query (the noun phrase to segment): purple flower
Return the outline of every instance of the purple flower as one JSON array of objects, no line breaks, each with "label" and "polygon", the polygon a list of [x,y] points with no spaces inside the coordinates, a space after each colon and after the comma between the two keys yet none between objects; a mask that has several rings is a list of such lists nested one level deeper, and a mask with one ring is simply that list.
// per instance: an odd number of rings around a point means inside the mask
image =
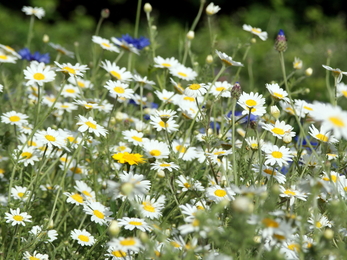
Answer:
[{"label": "purple flower", "polygon": [[46,63],[46,64],[50,62],[50,58],[49,53],[41,54],[37,51],[35,53],[31,54],[29,49],[27,48],[25,48],[18,51],[19,54],[22,58],[23,59],[31,61],[35,60],[36,61]]},{"label": "purple flower", "polygon": [[149,45],[150,43],[150,41],[145,37],[141,36],[141,37],[137,39],[138,38],[132,38],[130,35],[126,34],[127,35],[122,35],[122,37],[116,39],[122,41],[122,40],[129,44],[131,44],[136,48],[139,50],[140,50]]}]

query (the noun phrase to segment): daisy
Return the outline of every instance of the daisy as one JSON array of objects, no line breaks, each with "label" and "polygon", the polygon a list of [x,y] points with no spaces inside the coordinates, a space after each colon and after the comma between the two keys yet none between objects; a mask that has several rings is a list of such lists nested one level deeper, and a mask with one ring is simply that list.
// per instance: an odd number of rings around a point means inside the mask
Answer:
[{"label": "daisy", "polygon": [[119,52],[119,49],[107,39],[101,38],[103,37],[96,36],[92,36],[92,41],[95,43],[99,44],[100,47],[106,50],[108,50],[114,52]]},{"label": "daisy", "polygon": [[87,89],[93,88],[94,85],[91,82],[91,81],[83,79],[84,78],[78,77],[69,77],[68,80],[68,82],[74,85],[76,85],[80,88],[84,89],[85,88],[89,88]]},{"label": "daisy", "polygon": [[279,183],[282,184],[286,182],[286,176],[281,173],[276,169],[273,167],[268,166],[266,165],[262,165],[262,167],[259,167],[259,165],[255,165],[252,169],[256,174],[260,172],[261,174],[269,180],[274,179]]},{"label": "daisy", "polygon": [[0,44],[0,49],[1,49],[0,51],[4,51],[5,53],[13,56],[19,59],[21,58],[21,55],[16,52],[12,47],[6,45]]},{"label": "daisy", "polygon": [[119,249],[118,247],[110,246],[107,250],[107,254],[104,255],[106,256],[108,260],[110,256],[111,258],[112,256],[111,260],[132,260],[133,258],[132,254],[134,253],[130,251],[124,251]]},{"label": "daisy", "polygon": [[108,89],[111,97],[116,98],[120,97],[121,98],[131,99],[133,97],[134,91],[131,89],[130,89],[128,84],[122,82],[117,80],[117,81],[108,80],[106,83],[105,88]]},{"label": "daisy", "polygon": [[286,91],[279,87],[280,86],[277,83],[273,84],[266,84],[266,87],[270,93],[272,97],[273,97],[277,100],[283,100],[289,103],[290,101],[288,97],[287,98],[288,94]]},{"label": "daisy", "polygon": [[43,8],[39,7],[33,7],[27,6],[23,6],[22,11],[23,12],[27,15],[31,16],[32,15],[36,16],[39,20],[40,19],[45,15],[45,10]]},{"label": "daisy", "polygon": [[136,202],[139,204],[139,209],[142,216],[147,218],[154,219],[158,219],[162,216],[161,212],[165,205],[164,206],[165,200],[165,196],[161,195],[157,198],[152,198],[148,195],[146,196],[140,196],[136,198]]},{"label": "daisy", "polygon": [[303,64],[302,60],[296,57],[295,56],[293,64],[293,68],[299,70],[302,68]]},{"label": "daisy", "polygon": [[77,191],[81,193],[88,201],[94,201],[96,200],[96,196],[94,191],[84,182],[82,181],[76,180],[76,185],[74,187]]},{"label": "daisy", "polygon": [[32,254],[27,251],[23,254],[23,259],[26,260],[48,260],[49,258],[50,257],[46,254],[43,254],[37,253],[35,250]]},{"label": "daisy", "polygon": [[171,91],[168,91],[164,89],[161,91],[158,90],[154,91],[154,92],[160,101],[161,100],[163,102],[171,103],[172,101],[172,99],[175,95],[175,93]]},{"label": "daisy", "polygon": [[48,44],[57,51],[58,51],[58,53],[65,55],[71,58],[74,58],[74,53],[70,51],[69,51],[60,45],[59,44],[55,44],[51,42]]},{"label": "daisy", "polygon": [[78,97],[80,93],[80,89],[77,87],[70,84],[66,84],[66,86],[65,84],[62,90],[61,95],[66,98],[70,98],[68,97],[74,98]]},{"label": "daisy", "polygon": [[39,86],[43,86],[44,83],[48,82],[52,82],[55,78],[56,74],[55,72],[51,70],[50,66],[46,66],[45,63],[31,62],[29,66],[24,70],[25,79],[27,79],[28,80],[27,85],[34,85],[35,83],[39,85]]},{"label": "daisy", "polygon": [[54,147],[63,148],[67,150],[69,150],[68,149],[65,144],[65,135],[63,131],[58,131],[48,127],[48,129],[46,130],[37,131],[34,136],[41,145],[41,146],[46,145],[50,148]]},{"label": "daisy", "polygon": [[307,195],[296,188],[295,185],[291,186],[290,188],[286,188],[281,185],[279,186],[280,192],[279,196],[282,197],[290,198],[290,205],[293,205],[294,203],[295,198],[297,198],[301,200],[306,201]]},{"label": "daisy", "polygon": [[258,36],[261,40],[265,41],[268,37],[268,36],[267,32],[261,32],[263,31],[259,28],[256,28],[249,25],[244,24],[243,26],[243,30],[251,32],[253,34]]},{"label": "daisy", "polygon": [[258,141],[256,137],[247,137],[245,140],[250,148],[254,151],[262,148],[264,144],[264,140],[262,139],[261,139]]},{"label": "daisy", "polygon": [[131,153],[126,152],[122,153],[117,153],[112,156],[112,158],[122,164],[126,163],[130,165],[134,165],[134,164],[138,165],[140,163],[144,163],[146,162],[144,158],[143,158],[141,154],[135,153]]},{"label": "daisy", "polygon": [[206,190],[204,188],[199,181],[193,179],[192,177],[188,176],[179,175],[177,180],[175,180],[179,187],[181,187],[183,192],[190,190],[202,191]]},{"label": "daisy", "polygon": [[108,246],[111,247],[120,248],[118,249],[126,252],[130,251],[139,252],[140,250],[143,246],[138,238],[134,237],[130,237],[124,238],[125,237],[121,237],[117,238],[113,238],[109,243],[108,241]]},{"label": "daisy", "polygon": [[178,128],[179,126],[174,119],[170,118],[166,119],[163,118],[165,117],[151,116],[150,119],[150,124],[158,131],[166,130],[169,134],[170,133],[178,131]]},{"label": "daisy", "polygon": [[171,77],[170,80],[174,87],[175,91],[179,94],[183,94],[184,90],[184,89],[181,84],[182,83],[179,83],[175,82]]},{"label": "daisy", "polygon": [[266,113],[266,110],[264,106],[265,102],[265,98],[263,98],[262,94],[255,93],[251,92],[250,94],[243,92],[240,97],[237,103],[244,109],[246,109],[241,113],[244,114],[249,114],[249,112],[254,115],[257,116],[261,116]]},{"label": "daisy", "polygon": [[179,169],[179,166],[172,162],[165,162],[156,160],[154,163],[151,163],[151,170],[153,170],[158,171],[167,169],[168,171],[172,172],[174,169],[175,171]]},{"label": "daisy", "polygon": [[191,80],[195,80],[196,76],[197,78],[197,73],[192,69],[180,64],[181,65],[174,66],[176,67],[171,67],[169,71],[170,71],[170,74],[184,80],[190,81]]},{"label": "daisy", "polygon": [[68,198],[67,197],[67,202],[73,204],[77,205],[81,205],[84,204],[85,201],[83,196],[82,195],[78,193],[74,193],[64,192],[64,196],[65,194]]},{"label": "daisy", "polygon": [[114,43],[115,44],[125,50],[136,54],[138,55],[140,54],[139,51],[133,44],[129,43],[123,39],[119,39],[115,37],[111,37],[111,39]]},{"label": "daisy", "polygon": [[178,154],[178,157],[183,160],[186,161],[191,161],[196,158],[197,154],[196,153],[196,148],[194,147],[190,147],[187,145],[182,143],[182,142],[175,140],[173,140],[172,145],[173,151]]},{"label": "daisy", "polygon": [[149,158],[153,158],[160,159],[169,157],[170,151],[167,144],[156,140],[151,140],[144,142],[143,147],[143,148],[146,154]]},{"label": "daisy", "polygon": [[269,144],[264,147],[264,150],[266,157],[265,165],[270,165],[272,166],[276,164],[277,163],[281,168],[283,165],[287,165],[289,164],[288,161],[292,161],[292,159],[293,155],[291,154],[290,149],[285,147],[285,146],[278,147],[277,145],[273,145]]},{"label": "daisy", "polygon": [[93,202],[89,201],[84,204],[84,212],[89,215],[91,215],[91,221],[101,225],[106,225],[114,218],[110,217],[113,213],[109,208],[105,206],[98,202],[94,201]]},{"label": "daisy", "polygon": [[276,138],[282,139],[285,135],[289,135],[292,137],[293,137],[297,134],[296,133],[291,131],[294,129],[291,125],[289,125],[285,123],[287,122],[283,121],[276,120],[275,124],[264,124],[263,123],[262,128],[271,132],[273,136],[278,137]]},{"label": "daisy", "polygon": [[158,56],[154,58],[154,67],[161,68],[166,68],[171,69],[169,68],[175,67],[179,65],[180,65],[179,61],[173,57],[165,59],[159,56]]},{"label": "daisy", "polygon": [[16,186],[11,188],[11,197],[17,200],[26,201],[29,197],[29,195],[30,191],[25,187],[20,186]]},{"label": "daisy", "polygon": [[138,218],[134,218],[124,217],[120,219],[117,219],[119,226],[124,226],[124,228],[128,230],[132,230],[137,229],[143,231],[141,232],[151,231],[152,229],[146,222],[145,220]]},{"label": "daisy", "polygon": [[15,150],[14,149],[14,153],[21,151],[21,153],[19,156],[19,163],[23,163],[25,165],[23,166],[34,165],[34,163],[40,160],[39,157],[40,156],[38,151],[36,147],[30,147],[26,146],[23,148],[19,148]]},{"label": "daisy", "polygon": [[84,229],[83,230],[73,229],[75,230],[71,231],[71,238],[75,240],[77,240],[78,244],[82,246],[91,246],[95,243],[95,239],[94,238],[89,232]]},{"label": "daisy", "polygon": [[53,230],[47,230],[43,231],[43,227],[41,226],[35,225],[37,226],[33,226],[32,229],[28,232],[31,234],[41,241],[43,241],[46,243],[50,242],[50,243],[56,240],[58,235],[57,231],[52,229]]},{"label": "daisy", "polygon": [[[78,164],[77,163],[74,159],[69,165],[69,166],[66,170],[67,171],[67,175],[68,177],[73,176],[73,177],[75,180],[79,180],[87,176],[88,172],[85,167]],[[66,167],[66,163],[62,164],[61,163],[60,168],[63,170],[65,170]]]},{"label": "daisy", "polygon": [[308,220],[307,222],[311,224],[309,228],[311,229],[315,229],[316,228],[321,229],[325,227],[332,227],[332,223],[329,221],[327,217],[319,213],[318,214],[316,217],[312,215]]},{"label": "daisy", "polygon": [[215,14],[221,10],[221,9],[218,5],[214,5],[214,3],[212,2],[206,7],[206,11],[205,9],[207,15],[211,16]]},{"label": "daisy", "polygon": [[67,102],[56,102],[55,106],[54,106],[59,112],[60,110],[61,115],[66,111],[67,113],[71,113],[73,111],[77,110],[78,108],[75,104]]},{"label": "daisy", "polygon": [[184,94],[190,97],[195,97],[202,96],[207,92],[206,85],[204,84],[193,83],[195,84],[191,84],[184,90]]},{"label": "daisy", "polygon": [[334,69],[331,67],[326,65],[322,65],[325,69],[331,71],[333,75],[337,80],[337,83],[340,83],[342,79],[343,75],[347,75],[347,72],[344,72],[342,71],[338,68]]},{"label": "daisy", "polygon": [[144,143],[145,142],[150,140],[147,138],[143,138],[144,134],[135,130],[126,130],[121,132],[124,137],[124,139],[134,144],[134,145],[138,145],[142,146]]},{"label": "daisy", "polygon": [[303,100],[295,99],[294,102],[295,111],[297,111],[297,115],[300,117],[303,117],[308,114],[309,115],[314,111],[314,107],[312,103],[309,103]]},{"label": "daisy", "polygon": [[331,131],[335,138],[339,139],[343,136],[346,140],[347,138],[347,112],[342,110],[339,106],[333,106],[329,104],[323,104],[315,103],[314,107],[314,111],[311,114],[314,120],[318,121],[322,121],[322,128],[324,125],[324,130],[327,131]]},{"label": "daisy", "polygon": [[110,73],[112,77],[113,77],[117,80],[122,81],[128,81],[132,79],[132,74],[124,69],[126,68],[121,68],[116,65],[116,63],[111,63],[111,62],[107,60],[101,62],[101,67],[105,69],[108,73]]},{"label": "daisy", "polygon": [[211,84],[209,84],[210,93],[216,97],[223,97],[230,98],[231,96],[230,89],[231,91],[232,85],[226,81],[220,82],[222,81],[216,81],[211,88]]},{"label": "daisy", "polygon": [[102,126],[97,124],[96,121],[94,121],[92,117],[89,117],[88,119],[80,115],[79,116],[79,122],[75,125],[78,125],[79,126],[78,131],[82,132],[88,131],[89,133],[93,133],[98,137],[101,135],[105,137],[108,131]]},{"label": "daisy", "polygon": [[0,50],[0,63],[16,63],[17,57],[7,53],[2,50]]},{"label": "daisy", "polygon": [[94,109],[98,109],[99,107],[98,103],[97,103],[93,101],[77,100],[75,99],[73,103],[77,105],[83,106],[85,109],[89,110]]},{"label": "daisy", "polygon": [[4,113],[3,114],[1,117],[1,121],[6,124],[9,124],[18,126],[27,125],[28,123],[27,118],[30,118],[26,115],[15,111],[12,111]]},{"label": "daisy", "polygon": [[55,64],[60,68],[56,70],[61,72],[69,74],[70,77],[78,76],[82,77],[84,72],[89,69],[87,66],[88,65],[81,65],[78,63],[74,64],[76,65],[69,64],[71,63],[67,63],[59,64],[59,63],[55,61]]},{"label": "daisy", "polygon": [[148,76],[142,77],[136,74],[133,75],[133,80],[138,83],[142,85],[155,85],[155,82],[153,81],[148,80],[147,77]]},{"label": "daisy", "polygon": [[207,188],[206,193],[207,198],[212,201],[217,202],[217,203],[223,200],[227,200],[230,201],[234,199],[235,192],[232,191],[230,187],[228,187],[222,188],[222,187],[218,185],[214,185],[212,186]]},{"label": "daisy", "polygon": [[314,138],[322,142],[327,143],[334,143],[338,142],[338,138],[337,140],[333,135],[331,135],[329,130],[328,132],[324,125],[321,126],[320,130],[319,130],[313,125],[312,124],[309,128],[309,134]]},{"label": "daisy", "polygon": [[5,215],[6,223],[11,223],[12,226],[18,225],[22,225],[25,226],[25,222],[33,222],[29,219],[33,218],[25,212],[20,213],[20,209],[18,208],[14,210],[12,209],[10,209],[10,213],[7,213],[6,211]]},{"label": "daisy", "polygon": [[224,53],[217,50],[216,49],[216,53],[223,63],[228,66],[239,66],[243,67],[244,65],[242,63],[234,61],[231,57]]},{"label": "daisy", "polygon": [[341,83],[338,83],[336,87],[337,97],[340,97],[345,96],[343,97],[347,98],[347,85],[343,83],[339,82]]}]

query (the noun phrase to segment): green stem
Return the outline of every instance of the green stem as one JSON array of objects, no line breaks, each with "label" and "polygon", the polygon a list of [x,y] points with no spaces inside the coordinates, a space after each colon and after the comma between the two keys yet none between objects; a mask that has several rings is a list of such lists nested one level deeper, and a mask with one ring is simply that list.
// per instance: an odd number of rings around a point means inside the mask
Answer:
[{"label": "green stem", "polygon": [[200,19],[203,9],[205,1],[203,0],[201,0],[200,3],[200,5],[198,13],[190,29],[190,31],[194,31],[196,26],[197,26],[197,24]]},{"label": "green stem", "polygon": [[27,41],[27,47],[30,51],[30,46],[32,37],[34,22],[35,18],[34,15],[31,15],[29,29]]},{"label": "green stem", "polygon": [[233,98],[232,103],[232,149],[233,153],[232,154],[233,166],[232,170],[234,177],[234,181],[235,185],[238,185],[237,173],[237,169],[236,152],[235,139],[236,133],[235,135],[236,130],[235,121],[235,111],[237,99]]}]

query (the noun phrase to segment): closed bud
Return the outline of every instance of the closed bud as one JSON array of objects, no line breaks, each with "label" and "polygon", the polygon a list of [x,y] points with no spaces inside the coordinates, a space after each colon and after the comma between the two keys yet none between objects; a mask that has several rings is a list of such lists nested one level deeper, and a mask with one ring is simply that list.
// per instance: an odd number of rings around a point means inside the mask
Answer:
[{"label": "closed bud", "polygon": [[121,188],[121,193],[126,196],[132,193],[134,189],[134,184],[132,183],[126,183],[122,185]]},{"label": "closed bud", "polygon": [[239,197],[237,197],[232,203],[232,207],[234,211],[241,213],[252,213],[254,208],[253,202],[247,197],[243,196]]},{"label": "closed bud", "polygon": [[333,239],[334,235],[334,231],[332,229],[328,228],[323,232],[325,233],[323,233],[325,238],[329,240]]},{"label": "closed bud", "polygon": [[49,41],[49,36],[46,34],[44,34],[43,39],[42,39],[44,43],[48,43]]},{"label": "closed bud", "polygon": [[239,99],[240,95],[241,97],[242,91],[241,87],[239,83],[240,82],[236,82],[232,88],[231,91],[231,97],[237,99]]},{"label": "closed bud", "polygon": [[193,40],[195,36],[195,35],[194,31],[189,31],[186,36],[188,40]]},{"label": "closed bud", "polygon": [[251,41],[252,44],[255,44],[256,42],[256,38],[252,38]]},{"label": "closed bud", "polygon": [[276,38],[275,45],[275,49],[279,52],[285,52],[287,48],[287,41],[283,30],[281,28]]},{"label": "closed bud", "polygon": [[311,68],[307,68],[305,71],[305,75],[307,76],[311,76],[313,72],[313,69]]},{"label": "closed bud", "polygon": [[119,234],[120,230],[120,228],[117,221],[116,220],[112,220],[110,224],[108,229],[108,233],[112,236],[115,237]]},{"label": "closed bud", "polygon": [[213,63],[213,56],[212,55],[208,55],[206,58],[206,63],[210,64]]},{"label": "closed bud", "polygon": [[110,13],[109,9],[105,8],[106,9],[102,9],[101,13],[101,17],[105,19],[109,17]]},{"label": "closed bud", "polygon": [[144,11],[147,13],[150,13],[152,11],[152,7],[149,3],[145,3],[144,7]]},{"label": "closed bud", "polygon": [[158,172],[157,170],[157,176],[161,178],[165,178],[165,172],[163,170],[159,170]]},{"label": "closed bud", "polygon": [[292,141],[292,136],[289,134],[285,134],[283,137],[283,141],[288,144],[289,143]]},{"label": "closed bud", "polygon": [[280,111],[276,105],[272,106],[271,105],[270,111],[272,116],[276,119],[278,119],[280,115]]}]

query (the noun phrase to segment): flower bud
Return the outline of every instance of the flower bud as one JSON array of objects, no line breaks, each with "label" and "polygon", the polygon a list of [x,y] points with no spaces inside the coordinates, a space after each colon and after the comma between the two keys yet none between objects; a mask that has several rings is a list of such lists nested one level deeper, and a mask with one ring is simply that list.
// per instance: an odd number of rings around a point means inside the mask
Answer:
[{"label": "flower bud", "polygon": [[285,134],[283,137],[283,141],[288,144],[289,143],[292,141],[292,136],[289,134]]},{"label": "flower bud", "polygon": [[157,170],[157,176],[161,178],[165,178],[165,172],[163,170],[159,170],[158,172]]},{"label": "flower bud", "polygon": [[305,75],[307,76],[311,76],[313,72],[313,69],[311,68],[307,68],[305,71]]},{"label": "flower bud", "polygon": [[232,207],[236,212],[243,213],[252,213],[254,208],[254,206],[252,202],[248,197],[242,196],[241,197],[237,197],[232,203]]},{"label": "flower bud", "polygon": [[195,36],[195,35],[194,31],[189,31],[186,36],[188,40],[193,40]]},{"label": "flower bud", "polygon": [[232,88],[231,91],[231,97],[237,99],[239,99],[240,95],[241,97],[242,91],[241,87],[239,83],[240,82],[236,82]]},{"label": "flower bud", "polygon": [[145,3],[144,7],[144,11],[147,13],[150,13],[152,11],[152,7],[149,3]]},{"label": "flower bud", "polygon": [[124,183],[121,187],[121,193],[126,196],[132,193],[134,189],[134,184],[130,183]]},{"label": "flower bud", "polygon": [[256,38],[252,38],[251,41],[252,44],[255,44],[256,42]]},{"label": "flower bud", "polygon": [[275,43],[275,49],[279,52],[285,52],[287,48],[287,41],[283,30],[281,28],[277,36]]},{"label": "flower bud", "polygon": [[280,111],[276,105],[272,106],[271,105],[270,111],[272,115],[275,119],[278,119],[280,115]]},{"label": "flower bud", "polygon": [[44,34],[43,39],[42,39],[44,43],[48,43],[49,41],[49,36],[46,34]]},{"label": "flower bud", "polygon": [[116,220],[112,220],[110,224],[108,229],[108,233],[112,236],[116,237],[119,233],[120,232],[120,228],[117,221]]},{"label": "flower bud", "polygon": [[109,17],[110,13],[109,9],[105,8],[106,9],[102,9],[101,13],[101,17],[105,19]]},{"label": "flower bud", "polygon": [[294,69],[299,70],[301,69],[303,64],[302,60],[296,57],[294,58],[293,67]]},{"label": "flower bud", "polygon": [[210,64],[213,63],[213,56],[212,55],[208,55],[206,58],[206,63]]},{"label": "flower bud", "polygon": [[329,240],[333,239],[334,235],[334,231],[332,229],[328,228],[327,228],[324,232],[323,234],[325,238]]}]

